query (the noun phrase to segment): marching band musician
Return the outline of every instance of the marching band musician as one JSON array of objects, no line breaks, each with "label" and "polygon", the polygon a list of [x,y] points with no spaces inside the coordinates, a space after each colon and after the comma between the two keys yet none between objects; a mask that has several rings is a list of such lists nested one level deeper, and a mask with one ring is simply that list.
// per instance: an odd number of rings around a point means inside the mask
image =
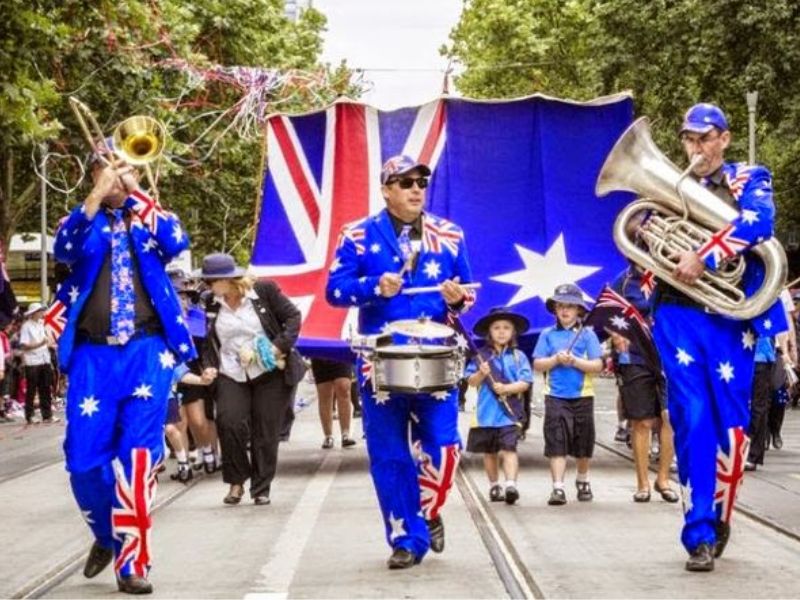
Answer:
[{"label": "marching band musician", "polygon": [[[753,320],[735,320],[709,310],[664,282],[659,282],[654,317],[654,338],[661,356],[668,384],[667,396],[674,433],[684,511],[684,524],[681,539],[690,556],[685,566],[688,571],[712,571],[715,559],[722,555],[730,534],[730,520],[735,499],[742,478],[748,446],[749,400],[752,388],[755,342],[758,335],[773,335],[787,327],[779,302]],[[692,169],[691,177],[739,212],[738,216],[699,249],[681,252],[673,276],[680,282],[694,285],[705,269],[716,270],[727,259],[741,254],[747,265],[743,281],[748,292],[760,283],[763,267],[748,250],[772,236],[775,210],[770,172],[762,166],[725,162],[724,154],[732,139],[723,110],[712,104],[702,103],[691,107],[685,115],[680,131],[680,138],[688,158],[699,160]]]},{"label": "marching band musician", "polygon": [[[425,192],[431,172],[428,166],[402,154],[389,159],[383,166],[380,177],[386,208],[376,215],[361,220],[344,227],[330,273],[326,293],[328,302],[336,306],[359,306],[359,331],[363,334],[379,334],[391,321],[424,317],[443,323],[449,311],[460,313],[470,308],[476,297],[460,284],[472,281],[462,229],[451,222],[424,212]],[[383,391],[373,392],[371,365],[364,357],[359,357],[357,368],[371,472],[383,516],[387,541],[393,550],[387,564],[390,569],[405,569],[419,563],[429,549],[441,553],[444,548],[444,527],[440,510],[452,485],[461,447],[457,424],[457,389],[436,393],[409,394]],[[411,295],[401,294],[403,287],[439,285],[440,292]],[[416,465],[409,446],[409,424],[414,445],[420,452]]]},{"label": "marching band musician", "polygon": [[196,357],[191,337],[181,316],[181,306],[164,268],[167,262],[188,247],[189,240],[176,216],[164,210],[139,187],[137,172],[115,156],[112,163],[103,165],[100,152],[96,149],[92,169],[94,187],[81,205],[74,209],[56,233],[55,258],[71,267],[71,274],[61,288],[47,315],[51,326],[64,327],[59,342],[59,361],[69,376],[67,395],[67,422],[64,449],[73,492],[80,509],[95,538],[84,569],[85,577],[95,577],[113,560],[119,590],[133,595],[153,592],[147,577],[150,567],[150,512],[155,494],[157,468],[163,457],[163,429],[174,366]]}]

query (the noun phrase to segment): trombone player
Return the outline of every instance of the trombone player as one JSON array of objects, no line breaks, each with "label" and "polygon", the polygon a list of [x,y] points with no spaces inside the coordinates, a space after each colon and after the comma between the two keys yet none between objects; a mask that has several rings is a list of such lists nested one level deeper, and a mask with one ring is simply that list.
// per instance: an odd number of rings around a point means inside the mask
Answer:
[{"label": "trombone player", "polygon": [[166,211],[140,187],[138,174],[109,140],[100,140],[95,149],[91,171],[94,188],[64,221],[56,232],[55,258],[72,268],[48,313],[49,325],[61,333],[59,341],[59,362],[70,377],[67,393],[67,421],[64,449],[73,494],[95,538],[84,569],[85,577],[95,577],[113,561],[119,591],[132,594],[152,593],[152,586],[147,578],[150,567],[150,511],[155,497],[156,471],[163,457],[163,429],[174,366],[196,356],[191,337],[182,319],[180,304],[164,268],[167,262],[188,247],[189,241],[177,217]]},{"label": "trombone player", "polygon": [[[730,518],[742,476],[748,448],[749,401],[752,388],[755,340],[759,334],[773,335],[786,326],[778,302],[751,320],[736,320],[713,311],[715,306],[703,306],[664,281],[660,281],[656,292],[654,338],[661,356],[668,384],[669,411],[675,435],[675,444],[684,510],[683,544],[690,555],[685,566],[688,571],[712,571],[715,558],[722,556],[730,534]],[[689,176],[737,211],[737,216],[699,248],[680,252],[672,276],[679,282],[694,286],[705,269],[716,270],[728,259],[740,254],[747,263],[743,283],[749,296],[763,266],[748,252],[752,247],[772,236],[775,210],[770,172],[763,166],[726,162],[723,158],[732,138],[723,110],[712,104],[702,103],[691,107],[685,115],[680,131],[680,139],[691,165]]]}]

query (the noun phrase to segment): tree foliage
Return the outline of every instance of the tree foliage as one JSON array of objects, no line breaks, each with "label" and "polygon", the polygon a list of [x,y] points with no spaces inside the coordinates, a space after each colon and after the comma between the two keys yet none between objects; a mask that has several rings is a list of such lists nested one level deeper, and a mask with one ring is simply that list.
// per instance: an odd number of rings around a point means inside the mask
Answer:
[{"label": "tree foliage", "polygon": [[[160,174],[159,186],[163,203],[181,216],[192,237],[195,254],[234,248],[242,261],[248,259],[262,163],[261,139],[245,139],[232,129],[223,135],[231,116],[223,117],[211,131],[201,137],[221,112],[233,106],[241,97],[241,91],[217,80],[193,81],[181,70],[169,67],[179,61],[202,69],[214,66],[247,66],[318,73],[325,84],[311,89],[290,86],[292,92],[270,99],[279,110],[307,110],[329,102],[339,95],[354,92],[345,64],[334,70],[319,62],[326,19],[315,9],[305,10],[296,23],[286,19],[282,0],[132,0],[83,2],[78,0],[0,0],[0,90],[0,164],[4,172],[0,194],[0,237],[6,242],[17,228],[38,230],[39,181],[34,170],[37,145],[46,142],[50,151],[84,157],[89,153],[66,98],[73,94],[90,105],[107,135],[120,120],[135,114],[149,114],[165,122],[171,138]],[[48,177],[66,189],[80,176],[73,161],[54,158],[48,162]],[[69,207],[81,201],[89,182],[69,197],[50,191],[50,221],[53,225]]]},{"label": "tree foliage", "polygon": [[652,118],[657,145],[674,158],[681,159],[675,131],[686,108],[698,101],[718,102],[728,114],[735,143],[728,154],[741,161],[747,158],[747,119],[746,92],[758,91],[758,160],[773,169],[781,225],[787,229],[800,225],[800,167],[796,159],[800,146],[796,132],[800,129],[800,4],[791,0],[654,0],[650,2],[629,0],[469,0],[444,52],[466,68],[455,81],[460,91],[471,97],[507,97],[538,92],[581,100],[631,89],[638,113]]}]

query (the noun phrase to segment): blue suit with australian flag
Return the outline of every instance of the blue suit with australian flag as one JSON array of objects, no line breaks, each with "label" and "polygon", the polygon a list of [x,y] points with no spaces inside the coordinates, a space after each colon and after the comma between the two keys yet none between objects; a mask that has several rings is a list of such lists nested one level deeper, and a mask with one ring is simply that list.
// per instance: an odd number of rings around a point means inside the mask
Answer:
[{"label": "blue suit with australian flag", "polygon": [[[752,390],[755,342],[758,335],[774,335],[788,327],[779,300],[764,313],[749,321],[732,319],[706,310],[664,283],[658,283],[654,317],[654,337],[666,375],[668,407],[674,432],[685,519],[682,535],[683,546],[691,553],[702,543],[713,545],[729,525],[736,496],[741,483],[748,449],[749,402]],[[717,172],[700,180],[701,184],[739,211],[739,215],[696,251],[708,269],[715,270],[725,261],[737,255],[742,255],[747,263],[742,285],[749,295],[762,284],[764,265],[751,254],[750,247],[772,237],[775,211],[770,173],[765,167],[725,162]]]},{"label": "blue suit with australian flag", "polygon": [[[457,424],[457,389],[436,393],[407,394],[372,390],[372,364],[361,356],[357,363],[360,395],[365,416],[364,424],[373,479],[383,516],[387,542],[394,548],[405,548],[421,560],[430,547],[430,538],[426,520],[436,519],[452,485],[460,454],[461,445]],[[470,293],[457,307],[448,307],[440,292],[384,297],[380,294],[379,281],[383,273],[399,273],[405,260],[388,210],[378,213],[343,228],[335,258],[331,266],[326,293],[328,302],[336,306],[359,307],[359,331],[363,334],[381,333],[388,323],[398,320],[426,317],[444,324],[450,311],[463,313],[474,304],[475,296]],[[461,283],[471,282],[471,273],[462,230],[455,224],[424,212],[421,218],[422,240],[415,267],[403,275],[403,287],[434,286],[448,279],[459,278]],[[409,445],[409,426],[413,450]]]},{"label": "blue suit with australian flag", "polygon": [[92,219],[87,218],[83,205],[74,209],[57,230],[54,252],[56,259],[70,266],[72,272],[59,290],[45,317],[46,328],[59,339],[59,364],[68,373],[67,422],[64,450],[74,496],[99,545],[114,549],[115,571],[120,576],[147,576],[150,566],[150,514],[156,491],[156,468],[163,458],[163,429],[174,366],[197,355],[181,313],[180,303],[165,271],[165,264],[188,246],[188,238],[176,216],[164,210],[157,201],[137,190],[125,200],[124,211],[133,269],[137,268],[141,283],[161,326],[147,331],[135,331],[125,344],[113,338],[102,340],[87,338],[78,332],[78,321],[96,285],[105,261],[112,251],[112,217],[102,207]]}]

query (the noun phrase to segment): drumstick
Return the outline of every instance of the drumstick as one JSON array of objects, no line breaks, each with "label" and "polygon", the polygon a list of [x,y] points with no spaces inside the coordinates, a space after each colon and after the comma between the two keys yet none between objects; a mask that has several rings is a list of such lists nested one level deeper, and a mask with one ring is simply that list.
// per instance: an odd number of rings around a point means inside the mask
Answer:
[{"label": "drumstick", "polygon": [[[435,286],[427,286],[407,288],[401,290],[401,294],[415,294],[437,292],[441,290],[441,285],[437,285]],[[471,289],[477,289],[481,287],[481,283],[470,283],[460,284],[462,288]]]}]

